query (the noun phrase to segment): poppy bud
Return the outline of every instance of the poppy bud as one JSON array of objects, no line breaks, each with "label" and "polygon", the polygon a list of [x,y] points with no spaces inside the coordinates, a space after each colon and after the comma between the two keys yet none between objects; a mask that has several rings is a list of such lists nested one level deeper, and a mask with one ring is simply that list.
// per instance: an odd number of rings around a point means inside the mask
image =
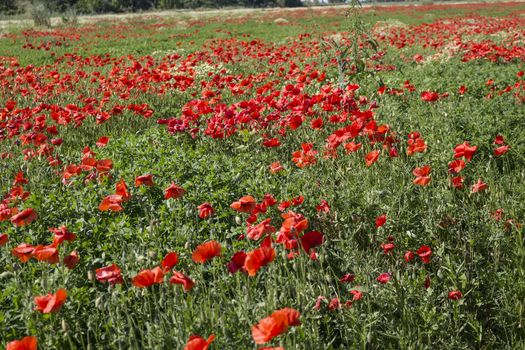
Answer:
[{"label": "poppy bud", "polygon": [[239,225],[243,222],[242,221],[240,217],[238,216],[236,216],[235,219],[236,224]]},{"label": "poppy bud", "polygon": [[5,278],[10,277],[14,274],[13,273],[9,271],[6,271],[0,274],[0,279],[4,279]]},{"label": "poppy bud", "polygon": [[69,329],[69,327],[66,321],[64,320],[66,319],[62,319],[61,324],[62,329],[64,333],[67,333]]},{"label": "poppy bud", "polygon": [[286,250],[282,249],[284,250],[281,250],[281,258],[286,261],[287,259],[287,255]]},{"label": "poppy bud", "polygon": [[451,291],[448,293],[448,297],[451,301],[452,300],[456,301],[462,298],[463,296],[462,292],[458,290],[453,290],[455,291]]},{"label": "poppy bud", "polygon": [[299,272],[299,267],[298,265],[299,263],[297,259],[294,259],[292,263],[293,270],[296,272]]},{"label": "poppy bud", "polygon": [[94,276],[93,272],[92,271],[88,271],[87,276],[88,280],[92,282],[93,282],[95,277]]},{"label": "poppy bud", "polygon": [[95,300],[95,307],[99,309],[102,309],[102,296],[101,296],[96,299]]}]

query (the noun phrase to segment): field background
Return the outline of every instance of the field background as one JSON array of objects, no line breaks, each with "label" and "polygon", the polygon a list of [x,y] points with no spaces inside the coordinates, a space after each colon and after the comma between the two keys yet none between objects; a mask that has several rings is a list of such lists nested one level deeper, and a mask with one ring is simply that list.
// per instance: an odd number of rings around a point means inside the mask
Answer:
[{"label": "field background", "polygon": [[[525,3],[500,3],[370,7],[348,18],[344,7],[287,10],[190,13],[102,19],[78,25],[36,29],[5,24],[0,35],[0,187],[6,208],[35,209],[39,218],[27,226],[17,227],[2,212],[0,232],[10,237],[0,248],[0,346],[28,335],[36,335],[40,349],[182,349],[191,335],[216,336],[209,349],[258,349],[250,334],[251,327],[275,310],[290,306],[301,313],[301,324],[266,345],[296,349],[525,349],[525,250],[522,224],[525,207],[525,137],[523,61],[525,54]],[[236,213],[229,204],[248,194],[260,202],[269,193],[280,203],[302,196],[305,201],[287,209],[308,217],[310,229],[324,233],[324,242],[315,249],[315,260],[301,248],[292,260],[283,244],[274,244],[277,258],[252,277],[240,272],[231,275],[225,266],[236,251],[253,251],[261,242],[246,239],[248,214]],[[65,225],[77,238],[58,247],[61,259],[75,249],[81,260],[73,269],[32,259],[23,264],[11,251],[22,243],[49,245],[54,238],[48,229]],[[189,293],[167,282],[146,288],[134,288],[130,279],[143,269],[152,269],[172,250],[180,256],[177,268],[197,282]],[[478,148],[462,172],[464,189],[453,188],[447,164],[454,159],[454,147],[466,141]],[[94,169],[65,179],[68,165],[80,165],[86,145],[96,154],[96,160],[112,159],[112,169],[103,177]],[[376,122],[331,150],[326,139],[368,110]],[[99,205],[123,178],[133,196],[120,212],[99,211]],[[34,297],[57,291],[65,287],[69,297],[58,313],[44,314],[35,311]],[[201,265],[191,261],[193,248],[210,239],[222,244],[222,256]],[[342,50],[353,48],[359,34],[364,65],[361,70],[349,60],[347,70],[339,74],[337,57]],[[124,284],[113,286],[96,281],[94,270],[115,263],[121,268]],[[291,156],[308,142],[318,151],[315,163],[299,169]],[[171,134],[163,120],[192,115],[199,121]],[[408,133],[419,132],[427,146],[426,151],[408,155]],[[403,255],[424,245],[432,249],[431,263],[425,264],[418,257],[407,263]],[[415,186],[413,170],[428,164],[432,169],[428,186]],[[257,223],[268,217],[278,231],[283,221],[277,205],[258,215]],[[165,200],[162,193],[173,181],[187,192],[182,198]],[[494,156],[496,135],[502,135],[510,150],[501,156]],[[153,173],[154,187],[134,186],[136,176]],[[209,202],[216,212],[210,218],[200,219],[198,205]],[[28,180],[20,194],[12,182],[20,170]],[[366,167],[364,157],[373,150],[381,151],[378,161]],[[361,150],[348,154],[343,144],[352,141],[363,143]],[[352,290],[362,291],[364,297],[345,307]],[[472,193],[472,186],[480,179],[489,186],[484,192]],[[431,103],[421,98],[423,92],[436,92],[439,98]],[[284,170],[273,175],[268,167],[279,160]],[[377,51],[363,41],[363,33],[378,42]],[[262,142],[276,137],[281,146],[268,148]],[[448,292],[461,290],[461,300],[449,300]],[[385,285],[375,279],[384,272],[392,275]],[[375,219],[386,214],[386,224],[376,229]],[[102,135],[110,138],[106,147],[95,146]],[[324,200],[330,205],[328,213],[315,208]],[[356,275],[352,283],[339,282],[345,274]],[[396,247],[387,254],[381,246],[392,241]],[[323,128],[312,127],[312,121],[321,117]],[[335,297],[341,302],[341,308],[327,305]],[[319,296],[327,297],[318,310],[315,306]],[[356,32],[356,20],[365,26]],[[225,117],[228,107],[235,117]],[[341,79],[344,91],[336,91]]]}]

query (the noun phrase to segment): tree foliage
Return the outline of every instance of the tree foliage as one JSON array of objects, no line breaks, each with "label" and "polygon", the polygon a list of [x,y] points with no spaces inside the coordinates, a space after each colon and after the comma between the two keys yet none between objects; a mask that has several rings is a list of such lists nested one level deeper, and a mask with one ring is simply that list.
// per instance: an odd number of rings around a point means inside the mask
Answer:
[{"label": "tree foliage", "polygon": [[0,14],[5,15],[10,15],[23,12],[27,9],[27,4],[33,5],[42,4],[47,7],[50,11],[58,13],[64,13],[69,9],[73,8],[79,13],[89,14],[94,13],[121,12],[131,12],[153,10],[180,9],[189,8],[217,8],[230,6],[247,7],[273,7],[277,6],[286,7],[295,7],[302,6],[301,0],[31,0],[27,1],[9,0],[0,0]]}]

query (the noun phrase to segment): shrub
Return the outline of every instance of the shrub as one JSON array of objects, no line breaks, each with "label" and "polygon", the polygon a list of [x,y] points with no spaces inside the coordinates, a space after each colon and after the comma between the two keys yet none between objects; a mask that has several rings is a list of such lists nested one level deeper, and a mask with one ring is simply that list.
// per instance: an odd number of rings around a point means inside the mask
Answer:
[{"label": "shrub", "polygon": [[33,21],[35,26],[42,26],[51,27],[51,15],[49,10],[46,5],[42,2],[38,1],[32,2],[27,2],[25,7],[27,12],[31,17]]}]

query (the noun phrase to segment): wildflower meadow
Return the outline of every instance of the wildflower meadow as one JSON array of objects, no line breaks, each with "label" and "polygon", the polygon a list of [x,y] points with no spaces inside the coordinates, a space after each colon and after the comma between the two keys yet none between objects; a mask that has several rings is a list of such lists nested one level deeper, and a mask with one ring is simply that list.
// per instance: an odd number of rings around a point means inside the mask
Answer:
[{"label": "wildflower meadow", "polygon": [[104,17],[54,24],[49,28],[13,23],[0,26],[0,347],[9,350],[60,349],[261,349],[525,349],[525,76],[525,2],[425,4],[361,6],[356,2],[345,6],[190,12]]}]

